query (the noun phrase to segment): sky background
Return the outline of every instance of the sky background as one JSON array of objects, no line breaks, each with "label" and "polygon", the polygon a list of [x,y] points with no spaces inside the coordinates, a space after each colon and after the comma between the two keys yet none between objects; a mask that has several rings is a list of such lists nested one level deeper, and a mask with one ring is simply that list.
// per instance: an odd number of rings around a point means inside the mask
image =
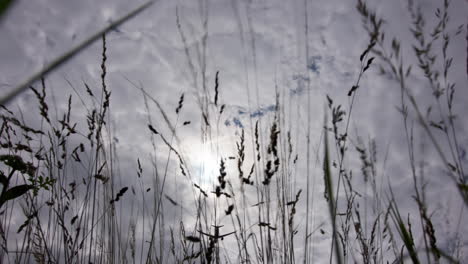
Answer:
[{"label": "sky background", "polygon": [[[192,182],[210,190],[216,177],[220,159],[236,155],[236,143],[243,127],[247,140],[246,170],[251,165],[253,124],[260,122],[265,146],[270,125],[278,111],[275,107],[277,93],[280,97],[280,111],[284,121],[281,133],[291,131],[293,147],[299,161],[294,168],[296,190],[304,188],[307,146],[306,141],[308,117],[311,129],[311,172],[315,184],[313,188],[316,207],[311,230],[329,223],[326,204],[323,198],[323,179],[320,162],[323,120],[327,94],[347,110],[350,102],[347,93],[358,77],[360,64],[359,57],[369,43],[354,1],[332,0],[297,1],[265,0],[174,1],[160,0],[135,18],[107,34],[107,82],[111,92],[111,131],[109,138],[116,148],[118,163],[118,186],[137,186],[135,178],[138,157],[147,175],[141,180],[144,186],[151,186],[151,160],[154,155],[148,128],[149,118],[156,129],[169,139],[171,132],[157,106],[149,99],[147,109],[139,86],[160,103],[172,123],[178,126],[175,146],[187,161],[193,177]],[[0,21],[0,92],[6,92],[56,57],[112,21],[139,5],[143,1],[38,0],[17,2]],[[362,182],[359,157],[354,147],[361,140],[366,143],[373,138],[377,145],[378,182],[382,187],[382,198],[388,193],[388,184],[393,188],[401,211],[416,213],[407,147],[401,115],[398,111],[400,93],[398,83],[387,75],[379,75],[378,59],[362,78],[354,104],[349,130],[351,144],[346,165],[355,172],[356,188],[366,195]],[[453,242],[458,239],[464,249],[464,259],[468,261],[468,236],[462,234],[468,230],[462,223],[466,222],[466,211],[454,187],[441,167],[441,163],[426,135],[411,114],[416,142],[416,160],[426,163],[427,196],[437,232],[441,234],[438,244],[447,251],[453,250]],[[84,116],[86,110],[77,94],[86,97],[84,81],[95,91],[99,91],[102,43],[98,41],[46,77],[50,102],[59,113],[66,111],[68,95],[72,93],[74,114],[80,128],[86,128]],[[452,38],[447,54],[453,57],[453,66],[448,78],[457,83],[454,111],[458,114],[456,128],[463,161],[466,166],[468,143],[468,123],[464,113],[468,113],[466,16],[468,9],[466,0],[452,0],[448,30],[453,35],[462,24],[462,34]],[[374,0],[367,3],[387,20],[384,26],[387,40],[395,36],[401,41],[404,63],[413,65],[413,73],[407,82],[423,110],[435,102],[410,46],[415,42],[409,30],[411,20],[406,9],[407,1],[384,1]],[[176,157],[172,153],[165,193],[188,208],[184,215],[185,222],[194,221],[189,208],[193,200],[193,188],[188,180],[181,175]],[[225,112],[218,118],[211,116],[211,136],[204,138],[201,131],[203,120],[197,99],[203,98],[203,70],[204,66],[209,99],[214,98],[215,74],[219,71],[219,104],[225,104]],[[7,105],[16,113],[21,110],[27,123],[40,128],[35,95],[28,90]],[[414,1],[420,3],[428,28],[434,27],[435,11],[443,1]],[[314,238],[316,251],[314,260],[328,259],[329,239],[322,239],[318,233]],[[159,150],[155,156],[161,169],[169,154],[162,141],[155,138]],[[167,220],[179,217],[177,209],[167,204]],[[303,224],[305,201],[301,200],[298,209],[298,224]],[[236,162],[227,160],[229,175],[236,175]],[[184,104],[179,117],[175,112],[179,99],[184,93]],[[128,213],[139,200],[121,204]],[[309,109],[307,102],[308,91],[312,100]],[[180,126],[184,121],[190,121],[190,125]]]}]

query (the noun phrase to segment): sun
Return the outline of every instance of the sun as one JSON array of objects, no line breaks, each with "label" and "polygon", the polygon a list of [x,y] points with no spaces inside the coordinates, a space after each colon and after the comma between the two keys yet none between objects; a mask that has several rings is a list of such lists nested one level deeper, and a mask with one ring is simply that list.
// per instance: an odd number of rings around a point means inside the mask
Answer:
[{"label": "sun", "polygon": [[196,181],[201,185],[211,185],[214,181],[219,173],[219,169],[221,157],[218,156],[213,148],[210,144],[205,144],[198,143],[194,144],[191,144],[190,148],[189,155],[192,171]]}]

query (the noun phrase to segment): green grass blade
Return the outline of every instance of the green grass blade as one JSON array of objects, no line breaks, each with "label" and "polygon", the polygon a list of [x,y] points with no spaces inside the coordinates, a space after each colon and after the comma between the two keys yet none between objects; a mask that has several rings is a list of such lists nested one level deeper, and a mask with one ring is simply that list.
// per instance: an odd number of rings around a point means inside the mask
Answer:
[{"label": "green grass blade", "polygon": [[8,9],[13,4],[14,0],[0,0],[0,19]]},{"label": "green grass blade", "polygon": [[[335,206],[334,201],[335,203],[333,192],[332,177],[330,167],[330,163],[328,143],[328,131],[325,131],[324,136],[325,134],[324,143],[324,160],[323,165],[324,175],[325,187],[329,197],[328,201],[328,205],[331,219],[332,223],[333,233],[333,237],[332,239],[334,242],[335,253],[337,261],[336,263],[341,264],[343,263],[341,254],[340,245],[338,241],[337,231],[336,224]],[[327,119],[326,110],[325,111],[325,117],[324,126],[326,127],[327,123]]]}]

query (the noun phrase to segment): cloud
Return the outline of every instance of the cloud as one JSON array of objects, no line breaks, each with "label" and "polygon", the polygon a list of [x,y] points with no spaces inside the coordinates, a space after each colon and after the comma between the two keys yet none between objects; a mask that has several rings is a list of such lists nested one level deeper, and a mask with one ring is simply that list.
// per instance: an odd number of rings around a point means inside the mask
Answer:
[{"label": "cloud", "polygon": [[[308,40],[305,34],[303,1],[175,1],[161,0],[141,15],[107,35],[107,85],[112,94],[105,150],[116,154],[112,169],[106,172],[115,174],[115,192],[126,186],[133,187],[123,197],[117,211],[124,244],[128,245],[130,222],[136,223],[138,249],[149,250],[146,242],[158,195],[165,178],[162,201],[165,223],[157,222],[166,258],[170,259],[171,231],[178,243],[182,240],[181,220],[187,234],[200,236],[198,229],[214,232],[210,224],[222,222],[224,233],[233,230],[231,218],[221,214],[229,204],[236,203],[249,221],[249,230],[259,230],[256,203],[263,198],[258,195],[268,159],[275,160],[268,152],[273,121],[278,121],[282,172],[288,177],[287,201],[292,200],[299,189],[303,190],[297,206],[293,229],[298,232],[295,242],[298,263],[303,260],[306,208],[306,190],[309,185],[309,204],[314,209],[309,215],[310,250],[316,263],[328,258],[331,229],[323,192],[323,120],[327,94],[349,115],[351,98],[346,95],[359,77],[359,56],[368,44],[368,38],[363,29],[353,1],[308,1]],[[367,224],[372,222],[371,203],[376,195],[386,203],[391,185],[403,215],[409,213],[414,221],[418,211],[413,199],[414,191],[405,127],[397,108],[402,104],[398,82],[380,75],[377,60],[362,77],[354,101],[348,132],[348,156],[344,163],[360,196],[360,208],[368,208]],[[136,5],[127,1],[85,1],[67,2],[55,1],[20,2],[0,27],[0,33],[5,37],[0,46],[0,90],[5,91],[71,46]],[[99,108],[101,85],[101,63],[102,43],[98,42],[46,78],[49,107],[52,118],[61,118],[67,109],[68,94],[72,94],[72,118],[83,133],[87,131],[86,115],[94,108]],[[437,229],[442,230],[441,247],[451,252],[456,250],[451,238],[467,228],[454,224],[459,219],[466,219],[466,213],[458,214],[462,206],[433,146],[412,111],[407,122],[413,136],[418,175],[424,171],[428,199]],[[439,122],[441,117],[436,111],[438,106],[412,52],[413,36],[405,30],[411,25],[403,4],[369,1],[387,20],[388,39],[397,34],[401,40],[404,63],[413,63],[413,73],[407,83],[424,112],[432,105],[431,121]],[[454,57],[450,80],[457,81],[454,106],[457,142],[444,143],[443,151],[457,158],[466,166],[467,122],[462,113],[468,112],[466,84],[466,55],[460,56],[466,49],[463,33],[453,39],[448,54]],[[358,136],[365,146],[373,139],[377,145],[377,194],[372,192],[368,183],[364,182],[361,171],[362,162],[356,149]],[[37,100],[31,92],[26,92],[8,106],[18,115],[22,112],[25,121],[36,129],[44,126],[37,114]],[[245,200],[214,199],[221,158],[226,161],[227,171],[234,193],[245,191]],[[466,21],[461,4],[453,0],[451,29]],[[67,182],[88,177],[90,172],[71,162]],[[433,11],[440,1],[427,1],[422,7],[430,25],[434,24]],[[291,212],[291,206],[279,210],[277,197],[271,197],[272,219]],[[223,242],[223,254],[235,257],[236,239],[226,238]],[[167,146],[160,135],[152,135],[148,128],[150,122],[184,159],[184,164]],[[253,186],[240,187],[239,165],[246,178],[252,169]],[[157,107],[127,80],[143,87],[162,107]],[[242,129],[245,133],[245,157],[241,166],[239,152]],[[214,105],[215,75],[219,70],[219,105]],[[202,225],[197,219],[196,206],[208,208]],[[445,133],[433,129],[437,142],[448,142]],[[186,95],[180,115],[175,112],[181,93]],[[184,45],[176,20],[176,6],[179,12],[180,26],[187,41]],[[136,176],[138,158],[145,174],[141,179]],[[13,222],[20,225],[24,218],[18,209]],[[97,98],[87,96],[84,82],[90,87]],[[197,184],[209,194],[207,200],[193,184]],[[168,118],[178,133],[175,137],[164,116]],[[338,163],[335,147],[331,142],[333,162]],[[70,141],[70,147],[84,140],[78,136]],[[340,214],[346,210],[346,203],[339,202]],[[466,251],[466,238],[460,236],[459,241]],[[71,208],[79,213],[81,202]],[[215,203],[219,206],[217,214],[212,210]],[[257,147],[262,155],[259,161],[256,155]],[[445,212],[448,203],[455,209]],[[420,230],[415,228],[415,237],[420,237]],[[164,194],[181,206],[175,206]],[[279,94],[279,108],[274,104]],[[338,125],[342,132],[346,123]],[[332,167],[335,177],[339,169]],[[92,166],[91,154],[87,166]]]}]

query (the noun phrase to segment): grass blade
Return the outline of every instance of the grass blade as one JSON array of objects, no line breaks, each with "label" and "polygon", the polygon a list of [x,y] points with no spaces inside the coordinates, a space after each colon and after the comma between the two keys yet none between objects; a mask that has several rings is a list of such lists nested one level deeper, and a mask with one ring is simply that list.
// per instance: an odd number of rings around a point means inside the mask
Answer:
[{"label": "grass blade", "polygon": [[[324,175],[325,187],[329,198],[328,203],[329,210],[332,223],[333,233],[333,237],[332,239],[334,243],[335,252],[338,264],[343,264],[341,253],[340,245],[338,241],[336,224],[336,220],[334,199],[332,183],[332,177],[330,167],[329,153],[328,142],[328,131],[325,131],[324,148],[324,160],[323,165]],[[326,128],[327,122],[327,116],[325,110],[325,119],[324,123]]]},{"label": "grass blade", "polygon": [[[41,70],[33,75],[22,83],[17,86],[12,90],[0,99],[0,105],[3,105],[7,103],[20,93],[26,89],[35,81],[39,79],[43,76],[49,73],[67,61],[98,39],[104,34],[116,27],[122,24],[128,20],[144,10],[154,3],[154,0],[151,0],[130,12],[126,15],[117,20],[96,33],[76,46],[54,60],[47,65]],[[2,11],[0,8],[0,12]]]},{"label": "grass blade", "polygon": [[0,3],[0,19],[6,11],[11,7],[14,1],[15,0],[1,0]]}]

